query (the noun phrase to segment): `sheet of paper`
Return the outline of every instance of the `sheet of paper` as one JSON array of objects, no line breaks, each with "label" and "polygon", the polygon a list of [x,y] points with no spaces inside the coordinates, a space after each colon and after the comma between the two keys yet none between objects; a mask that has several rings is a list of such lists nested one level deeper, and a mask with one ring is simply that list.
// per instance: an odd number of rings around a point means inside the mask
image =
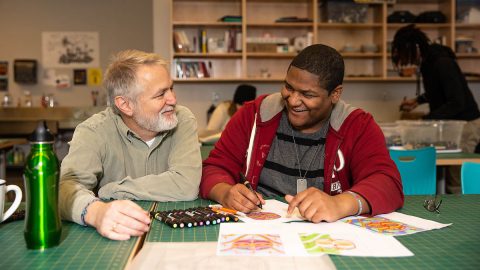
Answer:
[{"label": "sheet of paper", "polygon": [[429,220],[396,212],[380,215],[373,217],[349,217],[341,220],[348,224],[354,225],[373,232],[387,235],[398,236],[411,234],[436,229],[441,229],[452,224],[444,224]]},{"label": "sheet of paper", "polygon": [[148,270],[152,269],[187,270],[193,269],[204,270],[209,270],[221,268],[223,270],[242,270],[246,269],[283,270],[299,270],[336,269],[329,256],[303,257],[294,257],[290,256],[280,257],[252,257],[247,260],[245,258],[236,256],[216,256],[216,242],[175,242],[171,243],[167,242],[147,242],[142,248],[140,252],[126,268],[128,270]]},{"label": "sheet of paper", "polygon": [[288,204],[272,199],[268,199],[270,200],[265,200],[265,205],[261,206],[264,208],[257,211],[252,212],[248,214],[247,213],[247,217],[239,217],[243,222],[248,223],[282,223],[296,221],[304,221],[297,208],[290,217],[287,217]]},{"label": "sheet of paper", "polygon": [[411,252],[393,237],[373,233],[342,222],[324,223],[315,224],[311,223],[263,224],[231,223],[221,223],[217,249],[217,255],[230,256],[312,256],[319,256],[327,254],[350,256],[387,257],[393,257],[414,256]]}]

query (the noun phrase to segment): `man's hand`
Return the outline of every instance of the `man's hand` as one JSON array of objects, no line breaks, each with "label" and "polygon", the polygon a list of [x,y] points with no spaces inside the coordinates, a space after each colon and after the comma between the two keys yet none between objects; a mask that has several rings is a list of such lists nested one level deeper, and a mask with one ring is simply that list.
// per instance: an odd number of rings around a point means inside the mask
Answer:
[{"label": "man's hand", "polygon": [[118,200],[107,203],[99,201],[95,202],[88,206],[85,221],[88,225],[95,227],[100,234],[105,237],[114,240],[128,240],[132,236],[139,236],[148,231],[149,230],[150,218],[147,212],[134,202],[127,200]]},{"label": "man's hand", "polygon": [[410,112],[418,106],[418,103],[416,98],[412,99],[408,99],[404,98],[400,106],[400,111]]},{"label": "man's hand", "polygon": [[261,194],[257,193],[258,197],[248,189],[245,185],[241,184],[236,184],[232,186],[228,184],[224,183],[220,183],[215,185],[210,192],[209,197],[223,205],[225,207],[231,208],[241,212],[248,213],[254,210],[258,209],[258,203],[266,204]]},{"label": "man's hand", "polygon": [[291,215],[296,207],[298,207],[300,214],[306,219],[315,223],[318,223],[322,221],[333,222],[339,219],[354,213],[357,206],[357,203],[353,196],[341,194],[335,196],[331,196],[316,188],[311,187],[299,193],[295,196],[290,195],[286,195],[285,198],[289,205],[287,212],[288,215]]}]

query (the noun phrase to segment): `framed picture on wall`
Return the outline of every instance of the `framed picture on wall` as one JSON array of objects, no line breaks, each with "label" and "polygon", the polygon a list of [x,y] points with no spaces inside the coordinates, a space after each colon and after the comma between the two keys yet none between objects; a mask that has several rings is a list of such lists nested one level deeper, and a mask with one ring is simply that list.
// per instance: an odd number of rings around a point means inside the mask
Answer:
[{"label": "framed picture on wall", "polygon": [[8,61],[0,61],[0,91],[8,91]]},{"label": "framed picture on wall", "polygon": [[5,78],[8,74],[8,61],[0,61],[0,77],[4,77],[5,75]]},{"label": "framed picture on wall", "polygon": [[42,54],[43,66],[47,68],[76,68],[99,67],[99,36],[98,32],[42,32]]},{"label": "framed picture on wall", "polygon": [[86,69],[74,69],[74,74],[73,78],[74,85],[86,85],[87,81],[87,74]]},{"label": "framed picture on wall", "polygon": [[38,65],[37,60],[33,59],[15,59],[13,64],[14,78],[15,82],[22,84],[36,84],[37,82],[37,69]]},{"label": "framed picture on wall", "polygon": [[8,91],[8,79],[6,78],[0,78],[0,91]]}]

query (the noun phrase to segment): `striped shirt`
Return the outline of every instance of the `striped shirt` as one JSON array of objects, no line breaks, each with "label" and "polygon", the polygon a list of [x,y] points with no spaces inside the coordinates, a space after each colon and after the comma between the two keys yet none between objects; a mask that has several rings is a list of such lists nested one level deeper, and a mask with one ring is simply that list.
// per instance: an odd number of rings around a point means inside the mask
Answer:
[{"label": "striped shirt", "polygon": [[288,121],[288,116],[284,110],[280,122],[280,124],[261,173],[257,191],[266,196],[282,196],[286,194],[296,195],[297,191],[297,179],[305,178],[307,181],[307,187],[316,187],[323,190],[324,176],[324,159],[326,136],[329,125],[329,121],[325,122],[321,129],[314,133],[307,134],[293,129]]}]

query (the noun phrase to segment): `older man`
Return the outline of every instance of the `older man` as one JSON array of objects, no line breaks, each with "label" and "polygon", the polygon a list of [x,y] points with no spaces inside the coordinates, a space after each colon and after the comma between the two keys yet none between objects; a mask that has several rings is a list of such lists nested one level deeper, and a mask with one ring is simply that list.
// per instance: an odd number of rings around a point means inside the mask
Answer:
[{"label": "older man", "polygon": [[[331,222],[350,215],[370,214],[374,215],[393,211],[403,205],[402,186],[399,173],[387,150],[382,132],[369,113],[344,103],[340,98],[343,91],[344,62],[340,54],[332,48],[317,43],[306,48],[297,55],[289,66],[283,87],[279,93],[259,97],[253,102],[246,103],[232,118],[208,158],[204,163],[200,192],[203,197],[215,200],[226,206],[245,212],[255,210],[260,203],[265,203],[261,195],[274,196],[284,196],[289,205],[288,212],[292,212],[296,207],[305,218],[314,222],[326,221]],[[251,191],[240,181],[239,172],[244,173],[258,194]]]},{"label": "older man", "polygon": [[157,55],[134,50],[129,50],[118,53],[105,73],[104,85],[108,92],[110,100],[110,107],[86,120],[77,127],[70,145],[70,149],[61,166],[60,196],[60,206],[62,217],[80,224],[94,226],[101,235],[114,240],[125,240],[142,234],[148,230],[150,220],[147,212],[130,200],[170,201],[177,200],[194,200],[198,195],[198,190],[201,174],[201,158],[197,138],[197,123],[195,117],[187,108],[177,105],[172,81],[167,70],[166,62]]}]

